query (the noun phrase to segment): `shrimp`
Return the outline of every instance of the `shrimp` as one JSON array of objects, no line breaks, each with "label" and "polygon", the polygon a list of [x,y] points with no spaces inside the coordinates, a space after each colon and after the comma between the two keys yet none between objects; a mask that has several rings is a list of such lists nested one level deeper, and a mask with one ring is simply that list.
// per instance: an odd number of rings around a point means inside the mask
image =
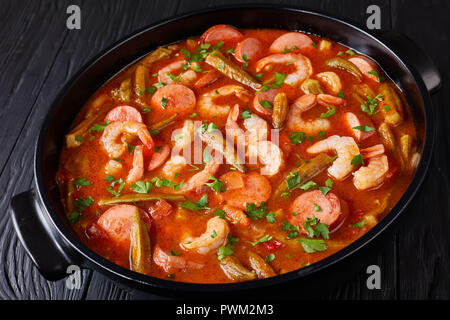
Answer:
[{"label": "shrimp", "polygon": [[143,178],[144,172],[144,163],[143,146],[136,146],[136,147],[133,153],[133,158],[132,169],[130,170],[126,180],[128,184],[129,183],[133,183]]},{"label": "shrimp", "polygon": [[199,269],[203,268],[204,264],[194,263],[196,262],[187,261],[182,257],[173,255],[164,250],[157,244],[154,249],[153,256],[153,260],[155,264],[163,269],[167,273],[171,273],[177,270],[195,269]]},{"label": "shrimp", "polygon": [[240,128],[237,122],[239,115],[240,109],[238,104],[236,104],[230,112],[229,112],[225,126],[225,127],[227,138],[231,139],[234,141],[235,138],[237,138],[237,143],[243,147],[241,148],[244,148],[246,143],[245,140],[245,135],[244,131]]},{"label": "shrimp", "polygon": [[264,58],[260,59],[256,64],[256,71],[259,72],[265,67],[270,64],[281,64],[292,63],[292,65],[296,67],[296,71],[287,75],[284,81],[287,84],[294,86],[302,82],[306,79],[311,76],[313,72],[313,68],[311,63],[308,58],[301,54],[287,53],[289,54],[274,54]]},{"label": "shrimp", "polygon": [[341,81],[339,77],[335,72],[327,71],[328,72],[324,72],[316,74],[316,77],[324,83],[326,84],[327,88],[329,88],[332,93],[336,94],[342,90],[342,85]]},{"label": "shrimp", "polygon": [[323,106],[327,106],[327,107],[331,105],[338,106],[343,106],[347,103],[346,102],[345,100],[338,97],[327,94],[321,94],[317,95],[317,103]]},{"label": "shrimp", "polygon": [[328,169],[328,173],[332,176],[338,180],[342,180],[353,170],[352,159],[360,153],[358,146],[352,137],[341,137],[337,135],[334,135],[327,138],[316,143],[307,149],[307,152],[312,153],[317,153],[324,152],[330,150],[334,150],[337,154],[337,159],[333,163]]},{"label": "shrimp", "polygon": [[381,155],[369,159],[367,166],[362,167],[353,174],[353,182],[355,186],[358,190],[364,190],[376,187],[381,184],[384,180],[386,176],[389,169],[388,159],[386,155]]},{"label": "shrimp", "polygon": [[180,192],[184,193],[195,189],[203,186],[211,179],[210,177],[216,174],[221,164],[220,162],[221,158],[216,156],[214,159],[206,164],[203,170],[199,172],[193,176],[181,187]]},{"label": "shrimp", "polygon": [[185,158],[182,156],[178,155],[176,156],[172,156],[165,164],[162,169],[163,175],[168,179],[173,179],[176,173],[181,171],[186,165],[187,167],[187,162]]},{"label": "shrimp", "polygon": [[[102,136],[100,140],[104,148],[108,154],[112,158],[118,158],[125,152],[127,148],[127,144],[124,138],[123,134],[137,135],[146,148],[153,151],[153,140],[150,134],[146,125],[142,123],[133,121],[118,121],[112,123],[105,128],[103,132]],[[120,136],[121,138],[121,142],[116,142]]]},{"label": "shrimp", "polygon": [[263,166],[261,169],[261,174],[264,175],[272,176],[278,173],[284,164],[284,158],[282,150],[275,144],[270,141],[256,141],[258,142],[249,144],[248,151],[249,157],[257,155],[259,162],[263,164]]},{"label": "shrimp", "polygon": [[148,164],[147,169],[149,171],[151,171],[157,168],[163,164],[167,159],[170,154],[170,149],[169,145],[165,144],[161,146],[159,151],[158,152],[154,152],[150,161]]},{"label": "shrimp", "polygon": [[251,114],[250,118],[245,119],[243,123],[244,127],[248,130],[245,132],[240,128],[237,122],[239,115],[239,105],[236,104],[233,108],[228,115],[227,121],[225,126],[227,134],[227,136],[233,139],[236,137],[241,137],[245,138],[245,145],[251,142],[255,143],[259,141],[267,139],[268,131],[268,126],[266,121],[255,114]]},{"label": "shrimp", "polygon": [[219,194],[223,201],[227,204],[236,208],[246,209],[246,204],[250,204],[254,203],[258,205],[262,202],[267,201],[270,197],[272,190],[269,180],[265,177],[255,172],[249,174],[245,174],[235,171],[230,171],[221,176],[219,179],[225,183],[226,191]]},{"label": "shrimp", "polygon": [[179,75],[179,80],[174,80],[173,77],[174,77],[173,72],[182,69],[183,66],[187,66],[188,62],[185,60],[180,60],[169,64],[158,71],[158,78],[159,82],[168,84],[172,84],[177,82],[184,85],[188,85],[194,82],[197,78],[197,73],[192,70],[188,70],[180,74]]},{"label": "shrimp", "polygon": [[330,123],[328,119],[303,120],[302,113],[306,111],[315,106],[317,100],[315,94],[308,94],[302,96],[294,101],[290,108],[290,110],[287,119],[286,125],[289,130],[294,131],[304,132],[308,135],[312,135],[316,134],[320,131],[327,131],[330,127]]},{"label": "shrimp", "polygon": [[113,160],[109,160],[105,166],[105,174],[108,175],[116,175],[123,167],[121,163],[117,161]]},{"label": "shrimp", "polygon": [[363,159],[366,159],[373,158],[380,155],[384,154],[385,150],[385,148],[383,144],[379,144],[363,149],[361,149],[360,152],[363,156]]},{"label": "shrimp", "polygon": [[266,121],[260,117],[255,114],[251,114],[250,118],[245,119],[243,123],[244,126],[247,130],[246,134],[248,137],[248,143],[250,144],[265,140],[267,139],[268,133],[268,125]]},{"label": "shrimp", "polygon": [[184,121],[183,127],[179,130],[175,130],[172,134],[172,135],[175,139],[175,143],[174,147],[178,149],[179,150],[191,144],[191,143],[194,139],[194,123],[192,120],[188,119]]},{"label": "shrimp", "polygon": [[235,85],[227,85],[214,90],[212,90],[202,95],[199,100],[197,104],[199,112],[202,117],[221,117],[225,118],[229,114],[231,107],[228,105],[218,105],[213,101],[217,98],[222,96],[235,95],[244,102],[248,102],[251,96],[250,92],[245,89],[241,86]]},{"label": "shrimp", "polygon": [[200,254],[208,254],[209,252],[217,250],[218,248],[227,244],[227,239],[229,232],[229,228],[226,220],[219,217],[214,217],[207,221],[206,231],[203,234],[196,238],[192,238],[190,237],[186,239],[180,244],[182,248],[189,251],[194,250]]}]

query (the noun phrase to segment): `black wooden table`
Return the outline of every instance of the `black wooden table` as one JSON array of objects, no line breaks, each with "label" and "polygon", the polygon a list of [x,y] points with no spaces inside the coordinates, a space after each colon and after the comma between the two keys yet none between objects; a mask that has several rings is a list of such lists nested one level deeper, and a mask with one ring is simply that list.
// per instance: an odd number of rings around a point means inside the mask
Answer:
[{"label": "black wooden table", "polygon": [[[142,297],[120,288],[114,283],[96,272],[84,269],[81,290],[67,290],[64,280],[50,283],[42,277],[26,255],[16,236],[8,212],[11,195],[30,189],[33,185],[32,161],[34,144],[42,121],[52,101],[64,84],[83,64],[116,41],[136,30],[154,22],[181,13],[225,4],[253,2],[243,0],[223,1],[215,0],[189,1],[149,0],[60,0],[0,0],[0,186],[0,299],[133,299]],[[275,3],[322,11],[356,24],[366,26],[367,6],[375,4],[381,8],[381,29],[401,32],[414,39],[434,60],[441,71],[443,86],[440,92],[433,97],[434,107],[439,109],[438,139],[429,173],[417,197],[379,250],[362,262],[362,269],[347,282],[324,292],[320,297],[332,299],[450,299],[450,196],[450,160],[450,111],[446,105],[446,94],[450,88],[449,80],[450,64],[448,56],[450,28],[450,2],[433,0],[410,1],[404,0],[323,0],[259,1],[263,3]],[[365,267],[372,264],[380,265],[381,273],[381,290],[367,290]],[[66,29],[67,7],[73,3],[81,7],[81,30]]]}]

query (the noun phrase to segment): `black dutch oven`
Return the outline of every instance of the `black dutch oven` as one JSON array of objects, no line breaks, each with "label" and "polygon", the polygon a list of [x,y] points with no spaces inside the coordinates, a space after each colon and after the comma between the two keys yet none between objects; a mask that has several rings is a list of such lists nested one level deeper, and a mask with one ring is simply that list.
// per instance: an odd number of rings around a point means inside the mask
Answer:
[{"label": "black dutch oven", "polygon": [[[434,125],[435,113],[429,96],[440,87],[440,76],[432,61],[412,42],[403,36],[391,32],[380,34],[375,37],[352,25],[325,15],[296,9],[271,6],[233,6],[187,14],[155,24],[130,36],[107,50],[89,63],[67,84],[51,107],[43,123],[35,149],[34,168],[36,188],[15,196],[11,204],[11,215],[18,235],[27,252],[43,276],[51,281],[65,278],[68,265],[74,265],[99,271],[130,288],[162,294],[192,296],[187,293],[209,294],[222,292],[254,292],[269,288],[286,288],[293,283],[302,285],[310,280],[325,279],[324,275],[334,278],[341,278],[341,269],[335,269],[352,255],[364,247],[387,228],[407,207],[425,177],[431,159],[435,132]],[[303,31],[325,37],[355,49],[375,59],[402,90],[411,107],[417,131],[418,147],[422,156],[414,177],[401,199],[380,223],[359,239],[335,254],[310,266],[271,278],[242,283],[224,284],[200,284],[182,283],[145,276],[120,267],[93,252],[77,238],[65,216],[55,179],[61,149],[64,142],[64,136],[82,106],[97,89],[118,72],[157,47],[203,33],[209,27],[218,24],[228,24],[241,28],[276,28]]]}]

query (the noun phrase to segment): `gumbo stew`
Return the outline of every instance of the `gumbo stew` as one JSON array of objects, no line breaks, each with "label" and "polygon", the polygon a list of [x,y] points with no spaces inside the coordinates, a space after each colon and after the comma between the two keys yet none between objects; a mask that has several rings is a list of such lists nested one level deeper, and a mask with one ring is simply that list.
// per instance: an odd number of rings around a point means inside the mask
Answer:
[{"label": "gumbo stew", "polygon": [[416,147],[416,132],[409,108],[400,91],[373,60],[335,42],[312,35],[284,30],[238,30],[228,25],[215,25],[201,35],[157,49],[121,72],[101,88],[83,108],[66,137],[56,178],[68,218],[79,238],[94,251],[118,265],[150,276],[177,281],[201,283],[218,283],[246,281],[270,277],[305,267],[337,252],[363,235],[381,220],[400,199],[411,179],[420,157]]}]

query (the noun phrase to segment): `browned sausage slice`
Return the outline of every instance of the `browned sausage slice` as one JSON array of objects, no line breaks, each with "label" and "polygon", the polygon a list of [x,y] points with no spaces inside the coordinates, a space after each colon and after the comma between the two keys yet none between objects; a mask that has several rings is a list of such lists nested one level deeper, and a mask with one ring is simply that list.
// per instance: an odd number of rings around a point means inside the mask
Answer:
[{"label": "browned sausage slice", "polygon": [[[303,225],[307,218],[311,218],[316,217],[320,222],[329,226],[333,225],[338,219],[342,213],[340,200],[336,195],[330,192],[325,197],[320,190],[315,190],[304,193],[296,198],[290,206],[290,212],[288,212],[288,219],[291,224],[299,226],[304,233],[307,232],[303,229]],[[295,211],[296,215],[291,214]]]}]

